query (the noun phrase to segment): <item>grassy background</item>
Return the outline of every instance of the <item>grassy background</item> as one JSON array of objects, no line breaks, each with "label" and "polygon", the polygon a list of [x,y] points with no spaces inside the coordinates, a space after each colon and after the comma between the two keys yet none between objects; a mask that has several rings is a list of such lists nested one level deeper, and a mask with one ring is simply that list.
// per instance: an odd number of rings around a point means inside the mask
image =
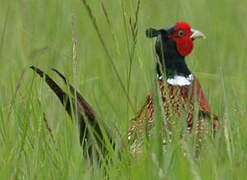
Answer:
[{"label": "grassy background", "polygon": [[[91,166],[83,160],[82,153],[77,137],[77,129],[65,112],[58,100],[41,79],[35,76],[28,66],[35,65],[43,69],[54,77],[49,68],[54,67],[65,73],[70,80],[77,87],[96,110],[98,116],[109,124],[115,132],[115,126],[124,134],[129,126],[129,119],[133,116],[144,101],[146,93],[154,86],[154,68],[153,41],[145,38],[144,32],[147,27],[154,27],[159,28],[168,26],[179,20],[189,21],[193,28],[198,29],[205,33],[208,39],[196,41],[194,51],[187,59],[188,64],[200,80],[214,111],[223,118],[223,126],[214,141],[209,139],[201,155],[200,160],[196,160],[189,155],[184,156],[179,145],[180,141],[174,142],[166,152],[160,155],[157,149],[146,151],[143,156],[137,159],[133,158],[125,151],[122,161],[115,158],[111,166],[106,166],[110,179],[241,179],[245,179],[246,175],[247,125],[246,121],[247,89],[247,64],[246,59],[247,25],[244,21],[247,15],[246,10],[247,2],[230,0],[219,1],[209,0],[176,0],[155,1],[140,0],[139,12],[136,17],[138,0],[87,0],[97,22],[98,28],[105,45],[101,43],[86,9],[80,0],[67,1],[63,0],[25,0],[7,1],[1,0],[0,15],[0,87],[1,91],[0,102],[0,179],[101,179],[105,177],[103,169],[95,165]],[[133,23],[137,20],[138,31],[135,44],[131,33],[130,18]],[[43,121],[44,115],[53,130],[54,142]],[[130,99],[130,104],[126,95],[126,88]],[[76,40],[77,42],[73,52],[73,44]]]}]

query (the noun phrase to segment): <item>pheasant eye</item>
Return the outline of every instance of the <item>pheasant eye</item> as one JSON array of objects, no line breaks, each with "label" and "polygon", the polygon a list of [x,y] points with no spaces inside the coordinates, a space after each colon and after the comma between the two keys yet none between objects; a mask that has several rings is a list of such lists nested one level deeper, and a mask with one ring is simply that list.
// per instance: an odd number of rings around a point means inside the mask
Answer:
[{"label": "pheasant eye", "polygon": [[183,30],[179,30],[178,32],[178,36],[181,37],[182,37],[186,34],[185,33]]}]

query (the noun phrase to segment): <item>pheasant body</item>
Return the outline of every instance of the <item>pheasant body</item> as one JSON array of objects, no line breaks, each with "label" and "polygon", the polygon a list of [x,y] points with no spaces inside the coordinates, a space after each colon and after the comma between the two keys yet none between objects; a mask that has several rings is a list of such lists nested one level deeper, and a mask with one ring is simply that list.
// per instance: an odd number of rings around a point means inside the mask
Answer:
[{"label": "pheasant body", "polygon": [[[167,121],[169,126],[175,122],[171,123],[173,117],[187,119],[188,130],[191,131],[193,126],[193,121],[195,109],[195,104],[199,105],[199,111],[205,114],[210,114],[211,112],[209,105],[202,91],[198,80],[194,79],[191,85],[179,86],[174,86],[167,83],[167,88],[162,80],[159,80],[159,87],[162,100],[162,106],[165,117],[164,117]],[[146,129],[149,132],[154,125],[154,109],[153,94],[149,93],[146,98],[146,102],[138,113],[136,117],[131,120],[131,126],[128,132],[128,140],[134,139],[139,137],[143,134]],[[145,125],[147,128],[145,129]]]},{"label": "pheasant body", "polygon": [[[219,124],[217,116],[211,114],[211,110],[200,84],[198,80],[191,72],[185,62],[185,57],[193,50],[193,40],[197,38],[197,36],[203,37],[204,35],[198,31],[192,30],[188,24],[184,22],[179,22],[175,25],[166,29],[156,30],[152,28],[146,31],[147,36],[151,38],[157,37],[155,48],[157,59],[157,67],[156,69],[158,77],[158,87],[162,101],[162,107],[165,117],[163,117],[164,121],[164,129],[168,130],[168,132],[171,132],[177,122],[174,122],[174,119],[183,121],[186,120],[187,126],[187,130],[191,132],[196,120],[196,133],[200,142],[203,129],[204,118],[210,119],[213,115],[213,130],[215,130]],[[152,92],[147,97],[145,103],[137,114],[138,115],[131,120],[131,126],[128,132],[128,139],[133,143],[132,148],[134,151],[138,151],[142,143],[143,137],[151,135],[151,128],[155,125],[154,114],[155,111]],[[197,117],[194,117],[195,114],[196,104],[198,108]]]}]

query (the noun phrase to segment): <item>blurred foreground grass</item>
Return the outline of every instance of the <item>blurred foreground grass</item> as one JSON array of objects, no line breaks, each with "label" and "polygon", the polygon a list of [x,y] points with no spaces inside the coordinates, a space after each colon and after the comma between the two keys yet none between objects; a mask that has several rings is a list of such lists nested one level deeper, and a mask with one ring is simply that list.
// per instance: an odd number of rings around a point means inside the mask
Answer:
[{"label": "blurred foreground grass", "polygon": [[[113,128],[117,127],[124,135],[129,125],[129,120],[144,101],[146,93],[154,87],[154,67],[153,42],[145,38],[144,30],[150,26],[159,28],[168,26],[179,20],[189,21],[194,29],[199,29],[207,35],[208,39],[195,42],[194,52],[186,59],[192,70],[199,78],[210,102],[214,110],[223,120],[223,126],[214,141],[208,140],[199,160],[182,154],[179,141],[173,143],[161,157],[156,150],[148,150],[138,159],[133,159],[127,152],[123,152],[123,159],[119,160],[115,158],[111,166],[106,165],[109,179],[242,179],[246,177],[247,124],[246,120],[247,100],[247,64],[246,60],[247,36],[247,24],[243,21],[247,14],[245,9],[247,2],[228,0],[220,1],[206,0],[171,1],[173,0],[157,1],[140,0],[139,14],[136,16],[138,1],[112,0],[88,0],[109,55],[108,56],[98,37],[82,1],[78,0],[67,1],[63,0],[44,1],[26,0],[5,1],[0,0],[0,87],[1,91],[0,102],[0,179],[101,179],[105,176],[103,168],[88,165],[82,156],[82,151],[77,138],[77,129],[65,112],[57,99],[41,79],[37,78],[27,67],[31,65],[35,65],[50,73],[49,68],[54,67],[65,73],[73,83],[93,106],[98,116]],[[43,121],[44,115],[53,130],[54,143]],[[137,36],[133,38],[130,25],[130,18],[133,25],[137,18]],[[126,89],[131,100],[132,109],[126,95]],[[118,72],[120,79],[116,75],[113,64]],[[77,42],[74,51],[73,43]]]}]

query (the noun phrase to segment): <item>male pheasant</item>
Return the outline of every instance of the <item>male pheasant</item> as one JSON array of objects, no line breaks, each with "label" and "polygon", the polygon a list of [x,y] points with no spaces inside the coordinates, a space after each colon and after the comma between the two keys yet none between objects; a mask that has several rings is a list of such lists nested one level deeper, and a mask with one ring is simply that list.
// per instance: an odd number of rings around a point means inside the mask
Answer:
[{"label": "male pheasant", "polygon": [[[191,29],[189,24],[185,22],[178,22],[173,26],[166,29],[157,30],[153,29],[148,29],[146,32],[147,38],[158,37],[155,46],[158,61],[157,62],[157,68],[158,82],[163,104],[163,107],[166,118],[170,118],[172,114],[176,114],[179,118],[186,111],[188,129],[191,131],[193,124],[193,115],[196,101],[199,105],[199,119],[213,116],[213,128],[216,129],[218,125],[218,120],[217,116],[211,115],[211,109],[205,97],[199,82],[195,76],[190,71],[185,62],[185,56],[191,53],[193,46],[193,40],[204,36],[201,32]],[[71,117],[75,117],[79,125],[80,139],[81,144],[83,144],[84,150],[90,156],[95,153],[101,156],[110,151],[109,146],[110,144],[114,148],[116,143],[106,124],[98,120],[92,108],[76,89],[72,85],[68,83],[67,79],[56,69],[51,69],[59,75],[68,86],[71,92],[70,96],[49,76],[37,67],[31,66],[30,68],[46,81],[48,85],[57,96],[67,112]],[[135,118],[131,119],[131,126],[128,132],[128,139],[132,141],[134,145],[140,136],[142,137],[146,126],[148,131],[155,125],[154,112],[155,112],[153,99],[153,95],[149,94],[145,103]],[[200,122],[198,128],[201,128]]]},{"label": "male pheasant", "polygon": [[[164,120],[167,127],[166,127],[170,134],[172,131],[172,126],[175,126],[173,119],[187,119],[187,128],[190,133],[194,125],[193,121],[197,121],[196,126],[196,132],[198,140],[201,141],[204,122],[203,122],[205,118],[212,119],[212,125],[213,131],[216,131],[219,123],[218,117],[211,113],[211,109],[207,101],[201,86],[198,80],[190,70],[186,64],[185,57],[191,53],[193,48],[193,41],[198,38],[205,38],[205,35],[199,31],[191,28],[189,24],[185,22],[177,22],[176,24],[166,29],[162,29],[158,30],[151,28],[146,31],[146,36],[150,38],[157,37],[155,45],[155,52],[157,56],[157,69],[156,67],[158,85],[162,100],[163,111],[165,115]],[[133,143],[132,148],[134,150],[138,150],[142,140],[145,135],[150,135],[149,131],[151,130],[155,123],[154,114],[155,111],[152,92],[147,97],[145,103],[137,115],[131,121],[131,126],[128,132],[128,139]],[[192,117],[195,113],[195,105],[198,105],[198,117]]]}]

